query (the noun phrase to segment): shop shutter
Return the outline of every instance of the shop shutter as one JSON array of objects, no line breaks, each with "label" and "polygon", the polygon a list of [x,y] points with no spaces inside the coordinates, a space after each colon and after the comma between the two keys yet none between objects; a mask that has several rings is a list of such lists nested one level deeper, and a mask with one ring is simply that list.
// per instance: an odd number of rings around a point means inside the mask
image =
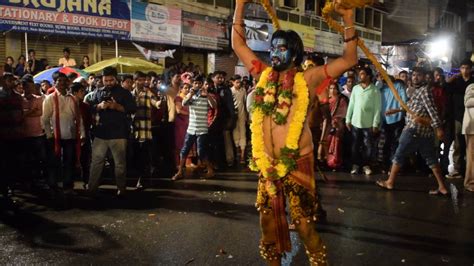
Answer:
[{"label": "shop shutter", "polygon": [[[33,49],[36,51],[36,55],[37,59],[41,59],[46,58],[50,66],[57,66],[59,58],[63,57],[63,48],[68,47],[71,51],[71,57],[75,59],[78,66],[82,63],[82,59],[84,55],[88,55],[88,39],[86,38],[73,36],[55,35],[47,35],[33,34],[29,33],[28,36],[28,49]],[[25,46],[24,36],[21,40],[22,48],[22,54],[26,55]]]},{"label": "shop shutter", "polygon": [[207,53],[197,53],[187,52],[183,52],[182,61],[185,64],[189,64],[189,62],[191,62],[195,65],[199,65],[199,66],[203,72],[206,72],[207,67],[206,63],[207,57]]},{"label": "shop shutter", "polygon": [[233,76],[235,72],[235,67],[238,63],[238,59],[236,55],[232,52],[231,54],[216,54],[215,63],[215,70],[225,71],[227,74],[227,78],[229,78]]},{"label": "shop shutter", "polygon": [[[145,59],[145,58],[133,44],[132,42],[128,41],[119,41],[118,44],[119,56],[136,58]],[[115,49],[115,43],[114,39],[109,41],[102,41],[101,43],[101,47],[102,59],[104,60],[108,59],[115,58],[116,54]]]}]

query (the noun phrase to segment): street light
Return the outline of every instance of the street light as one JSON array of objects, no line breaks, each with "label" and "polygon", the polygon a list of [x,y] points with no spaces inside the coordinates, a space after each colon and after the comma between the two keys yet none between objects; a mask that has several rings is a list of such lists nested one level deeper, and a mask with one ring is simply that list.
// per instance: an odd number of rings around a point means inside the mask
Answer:
[{"label": "street light", "polygon": [[427,54],[428,56],[432,61],[437,60],[441,60],[446,63],[448,62],[450,57],[452,53],[452,48],[450,47],[451,43],[451,38],[447,37],[442,37],[438,39],[437,39],[430,43],[428,43],[428,50]]}]

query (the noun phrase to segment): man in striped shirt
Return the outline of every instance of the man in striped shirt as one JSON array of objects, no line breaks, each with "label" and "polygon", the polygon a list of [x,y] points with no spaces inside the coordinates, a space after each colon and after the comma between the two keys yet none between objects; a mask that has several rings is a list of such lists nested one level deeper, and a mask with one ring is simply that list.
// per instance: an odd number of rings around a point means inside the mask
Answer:
[{"label": "man in striped shirt", "polygon": [[203,76],[200,75],[195,77],[192,83],[193,87],[183,101],[183,105],[189,105],[189,123],[183,147],[180,153],[180,160],[179,169],[175,176],[172,177],[172,180],[176,180],[184,178],[185,170],[185,165],[188,154],[193,145],[197,142],[198,156],[202,163],[206,166],[207,170],[206,178],[214,177],[214,171],[207,159],[208,138],[208,114],[209,108],[215,108],[216,104],[215,100],[208,93],[206,87],[203,87]]},{"label": "man in striped shirt", "polygon": [[[433,145],[435,132],[440,141],[444,139],[444,132],[442,128],[442,123],[436,110],[430,85],[425,82],[425,70],[421,68],[414,68],[412,78],[412,84],[415,89],[408,103],[408,108],[413,111],[416,116],[408,113],[406,117],[406,125],[400,137],[398,147],[393,159],[393,162],[389,178],[386,180],[381,180],[377,181],[377,185],[389,190],[393,189],[394,183],[397,175],[406,156],[417,151],[421,154],[432,171],[437,181],[438,188],[429,192],[431,195],[448,195],[448,191],[443,181],[441,168]],[[386,115],[392,115],[404,111],[401,109],[392,109],[385,112]]]}]

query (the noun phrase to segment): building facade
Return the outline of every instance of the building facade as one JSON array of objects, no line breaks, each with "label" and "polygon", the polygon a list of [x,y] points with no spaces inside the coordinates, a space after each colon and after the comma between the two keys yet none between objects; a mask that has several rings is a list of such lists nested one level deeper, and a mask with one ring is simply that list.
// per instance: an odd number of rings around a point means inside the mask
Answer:
[{"label": "building facade", "polygon": [[[52,65],[56,65],[64,47],[70,48],[72,57],[80,64],[82,57],[87,55],[93,63],[115,57],[118,45],[118,56],[144,57],[133,44],[133,41],[149,50],[160,51],[176,48],[174,58],[168,58],[159,62],[167,67],[177,62],[192,63],[199,66],[206,72],[211,72],[216,69],[221,69],[232,75],[238,68],[238,59],[232,51],[230,45],[231,26],[235,0],[153,0],[145,1],[131,0],[109,0],[112,16],[109,21],[125,18],[114,16],[114,8],[118,5],[129,4],[129,25],[130,36],[115,37],[109,34],[102,35],[77,33],[70,34],[66,31],[57,31],[57,24],[55,32],[44,31],[39,25],[39,30],[31,26],[36,18],[31,17],[30,28],[26,30],[20,27],[10,27],[6,24],[2,25],[9,14],[0,12],[0,57],[12,56],[16,60],[21,55],[26,55],[26,49],[35,49],[38,59],[44,58]],[[329,57],[341,56],[343,49],[343,41],[341,35],[331,30],[321,17],[321,10],[325,3],[325,0],[274,0],[273,4],[283,29],[293,29],[301,35],[307,52],[316,52]],[[375,6],[357,10],[355,20],[357,32],[374,54],[379,54],[382,38],[383,18],[385,11],[382,3]],[[170,42],[166,35],[161,39],[137,38],[134,33],[139,25],[144,31],[143,24],[136,23],[133,16],[145,17],[154,14],[158,17],[179,10],[179,20],[169,15],[167,23],[178,24],[181,34],[178,40]],[[249,23],[256,26],[247,31],[247,38],[263,38],[267,40],[273,30],[267,15],[260,5],[250,3],[246,12],[246,18]],[[92,8],[86,12],[86,6],[92,1],[76,1],[60,12],[45,5],[39,7],[40,12],[56,15],[90,15]],[[5,0],[0,6],[15,8],[16,0]],[[268,49],[256,50],[262,57],[266,57]],[[142,11],[136,9],[141,5],[148,5]],[[148,37],[159,35],[151,30]],[[35,6],[23,6],[32,10]],[[65,28],[73,25],[63,24]],[[84,25],[78,24],[78,30]],[[97,0],[97,4],[105,0]],[[55,0],[47,2],[54,4]],[[99,14],[92,14],[100,18]]]}]

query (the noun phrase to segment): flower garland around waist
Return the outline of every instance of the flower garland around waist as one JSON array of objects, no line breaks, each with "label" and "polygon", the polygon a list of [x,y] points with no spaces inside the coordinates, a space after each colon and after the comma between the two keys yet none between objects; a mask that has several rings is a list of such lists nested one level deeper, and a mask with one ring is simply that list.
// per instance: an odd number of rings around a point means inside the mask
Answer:
[{"label": "flower garland around waist", "polygon": [[[271,158],[266,154],[265,149],[264,135],[263,126],[264,118],[272,113],[271,110],[280,108],[279,106],[264,100],[261,94],[259,95],[257,91],[252,117],[251,129],[252,151],[252,162],[250,166],[251,170],[260,172],[267,180],[274,181],[283,178],[290,172],[296,169],[297,165],[296,162],[299,156],[299,142],[306,118],[307,110],[309,103],[309,92],[302,72],[294,73],[294,82],[288,82],[288,78],[283,79],[283,87],[292,84],[290,99],[294,97],[295,103],[295,107],[293,119],[290,123],[284,147],[280,151],[280,159],[275,159]],[[257,90],[263,91],[263,88],[271,88],[275,86],[275,80],[271,73],[275,73],[271,68],[267,68],[262,74],[257,85]],[[271,196],[276,195],[276,188],[272,182],[267,190]],[[288,111],[285,115],[285,124],[289,109],[288,105]],[[273,116],[275,123],[279,124]],[[275,95],[277,87],[273,93]],[[288,89],[283,90],[288,92]]]}]

